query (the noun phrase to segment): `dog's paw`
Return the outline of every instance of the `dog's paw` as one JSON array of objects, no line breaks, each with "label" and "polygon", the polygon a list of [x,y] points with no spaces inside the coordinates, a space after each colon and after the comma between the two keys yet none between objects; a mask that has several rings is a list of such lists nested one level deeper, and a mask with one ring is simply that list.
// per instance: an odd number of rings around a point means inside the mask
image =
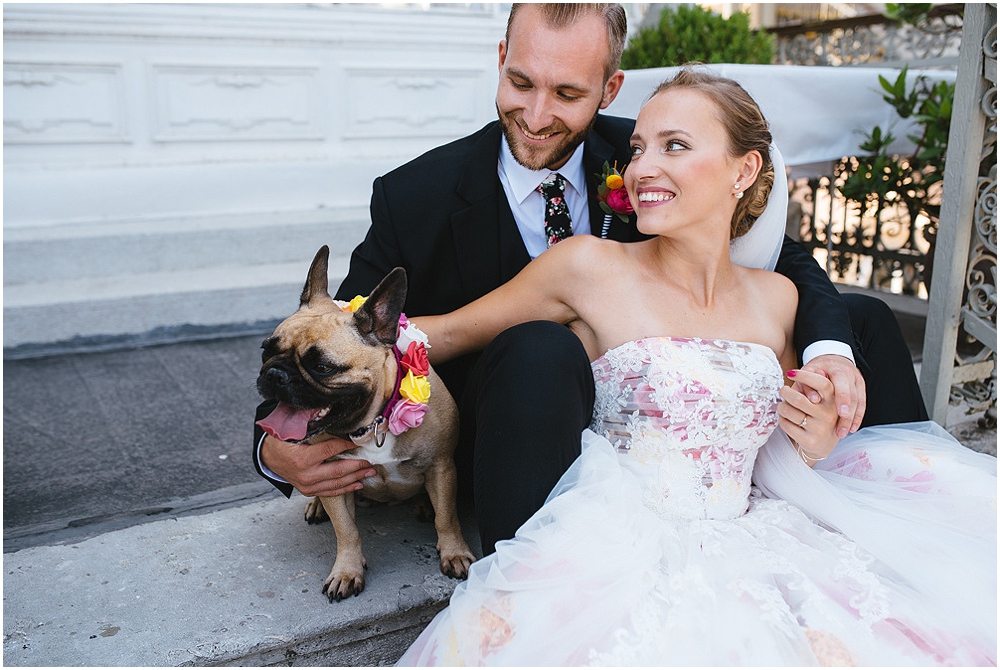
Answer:
[{"label": "dog's paw", "polygon": [[466,579],[471,565],[476,560],[472,552],[466,548],[465,550],[453,553],[449,552],[440,553],[440,568],[442,573],[447,576],[458,579]]},{"label": "dog's paw", "polygon": [[315,524],[324,523],[330,519],[319,497],[314,497],[309,502],[306,508],[304,517],[306,522],[310,524]]},{"label": "dog's paw", "polygon": [[330,602],[338,601],[352,596],[356,596],[362,592],[365,586],[364,574],[363,570],[358,572],[342,572],[335,569],[328,577],[324,583],[323,594],[327,596]]}]

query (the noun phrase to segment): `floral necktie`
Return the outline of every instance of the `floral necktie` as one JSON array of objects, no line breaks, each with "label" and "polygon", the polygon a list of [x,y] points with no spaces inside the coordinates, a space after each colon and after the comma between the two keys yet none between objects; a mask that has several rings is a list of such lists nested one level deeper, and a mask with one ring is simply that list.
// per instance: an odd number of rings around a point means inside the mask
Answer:
[{"label": "floral necktie", "polygon": [[569,210],[564,198],[565,186],[565,179],[559,173],[553,173],[536,188],[545,197],[545,231],[547,239],[547,246],[550,247],[573,234]]}]

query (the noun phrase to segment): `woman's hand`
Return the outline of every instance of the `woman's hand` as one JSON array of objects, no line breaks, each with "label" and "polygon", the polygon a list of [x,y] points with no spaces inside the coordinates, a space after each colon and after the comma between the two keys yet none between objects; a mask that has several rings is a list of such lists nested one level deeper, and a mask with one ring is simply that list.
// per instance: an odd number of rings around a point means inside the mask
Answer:
[{"label": "woman's hand", "polygon": [[790,379],[814,390],[819,400],[815,402],[795,388],[784,386],[779,393],[784,401],[777,408],[780,426],[796,445],[800,457],[810,467],[830,454],[839,440],[836,430],[839,417],[835,403],[835,392],[833,383],[825,376],[804,370],[789,370],[786,374]]},{"label": "woman's hand", "polygon": [[[802,371],[809,371],[826,376],[834,385],[839,417],[837,433],[842,438],[857,431],[860,427],[865,413],[867,403],[865,379],[851,360],[836,354],[825,354],[816,357],[802,367]],[[795,384],[798,390],[809,393],[801,384]]]}]

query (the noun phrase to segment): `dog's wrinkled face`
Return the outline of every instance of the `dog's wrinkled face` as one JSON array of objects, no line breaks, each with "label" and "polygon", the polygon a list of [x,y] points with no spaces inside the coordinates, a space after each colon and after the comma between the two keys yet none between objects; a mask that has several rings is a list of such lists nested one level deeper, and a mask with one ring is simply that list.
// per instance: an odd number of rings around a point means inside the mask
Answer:
[{"label": "dog's wrinkled face", "polygon": [[367,302],[355,312],[344,312],[327,293],[327,247],[323,247],[314,260],[302,296],[299,310],[282,322],[262,346],[262,367],[256,384],[262,398],[278,400],[277,408],[259,424],[271,435],[285,442],[299,442],[323,432],[344,436],[372,421],[392,393],[396,379],[394,367],[389,364],[405,297],[405,272],[398,268],[389,274],[372,293]]}]

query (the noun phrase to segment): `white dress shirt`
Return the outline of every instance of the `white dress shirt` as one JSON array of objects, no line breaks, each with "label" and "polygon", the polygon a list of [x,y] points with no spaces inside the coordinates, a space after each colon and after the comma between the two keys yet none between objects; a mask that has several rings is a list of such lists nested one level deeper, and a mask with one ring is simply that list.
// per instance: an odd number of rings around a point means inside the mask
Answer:
[{"label": "white dress shirt", "polygon": [[529,255],[533,259],[547,249],[547,236],[544,229],[545,205],[544,196],[536,190],[541,182],[557,171],[566,180],[565,200],[569,210],[574,235],[591,234],[587,189],[587,180],[583,163],[583,144],[579,145],[565,165],[557,170],[532,170],[523,166],[514,159],[505,137],[503,137],[498,163],[498,174],[516,223]]}]

